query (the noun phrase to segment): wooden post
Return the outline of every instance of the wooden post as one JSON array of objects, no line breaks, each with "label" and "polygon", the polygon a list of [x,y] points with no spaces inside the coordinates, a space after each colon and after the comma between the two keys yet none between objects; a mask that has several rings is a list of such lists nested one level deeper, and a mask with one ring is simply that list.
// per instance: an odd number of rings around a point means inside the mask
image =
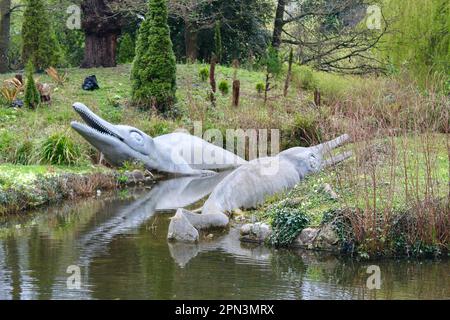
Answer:
[{"label": "wooden post", "polygon": [[232,102],[233,106],[237,107],[239,106],[240,92],[240,82],[237,78],[237,74],[239,65],[239,61],[236,59],[234,60],[233,61],[234,72],[233,75],[233,83]]},{"label": "wooden post", "polygon": [[316,88],[314,92],[314,101],[316,106],[321,106],[321,95],[320,90]]},{"label": "wooden post", "polygon": [[210,95],[210,100],[213,108],[217,107],[216,106],[216,99],[215,94],[217,90],[215,75],[215,70],[217,58],[216,57],[214,53],[211,58],[210,67],[210,74],[209,72],[211,90]]},{"label": "wooden post", "polygon": [[210,75],[210,81],[211,89],[213,93],[216,93],[216,86],[215,71],[217,60],[217,58],[214,53],[211,58],[210,67],[210,72],[209,77]]},{"label": "wooden post", "polygon": [[233,106],[237,107],[239,106],[240,90],[240,81],[238,80],[234,80],[233,83]]}]

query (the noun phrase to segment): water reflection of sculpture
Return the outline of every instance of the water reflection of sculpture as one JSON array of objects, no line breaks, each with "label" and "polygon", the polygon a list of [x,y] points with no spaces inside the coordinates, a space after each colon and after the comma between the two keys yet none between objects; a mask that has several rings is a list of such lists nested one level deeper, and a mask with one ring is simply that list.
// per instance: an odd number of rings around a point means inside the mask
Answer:
[{"label": "water reflection of sculpture", "polygon": [[186,207],[199,201],[207,196],[214,188],[229,172],[223,172],[214,176],[202,177],[183,177],[159,182],[152,189],[137,200],[116,209],[113,216],[82,236],[75,245],[80,248],[79,265],[88,265],[91,259],[106,251],[109,243],[118,235],[123,234],[136,229],[146,221],[152,217],[156,212],[173,211],[180,207]]},{"label": "water reflection of sculpture", "polygon": [[[71,126],[91,144],[104,154],[106,159],[113,164],[120,165],[129,160],[139,160],[149,169],[171,174],[184,175],[212,175],[216,173],[207,170],[236,169],[220,183],[219,183],[203,206],[202,215],[180,209],[172,220],[169,230],[169,240],[194,242],[199,240],[199,230],[215,227],[226,227],[230,221],[226,213],[239,208],[252,208],[263,203],[267,196],[291,189],[308,175],[345,160],[350,157],[352,153],[345,153],[326,159],[333,150],[349,140],[349,136],[345,135],[324,144],[308,148],[293,148],[282,152],[277,156],[263,158],[248,162],[230,152],[189,134],[174,133],[155,138],[150,137],[134,127],[112,125],[95,114],[81,103],[75,103],[74,108],[84,120],[85,124],[73,122]],[[212,157],[205,162],[205,155]],[[196,155],[202,155],[197,163]]]}]

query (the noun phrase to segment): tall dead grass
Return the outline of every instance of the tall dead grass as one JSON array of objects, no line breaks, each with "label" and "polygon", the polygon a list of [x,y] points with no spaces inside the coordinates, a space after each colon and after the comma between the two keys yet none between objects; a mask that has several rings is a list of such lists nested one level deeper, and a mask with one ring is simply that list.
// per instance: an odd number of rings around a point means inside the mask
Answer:
[{"label": "tall dead grass", "polygon": [[327,136],[332,137],[345,131],[353,137],[354,141],[351,148],[354,153],[354,160],[342,169],[336,169],[338,185],[352,193],[352,203],[346,203],[346,219],[351,226],[354,239],[368,254],[378,254],[390,250],[416,250],[422,253],[429,251],[438,252],[448,250],[450,231],[450,185],[449,98],[431,89],[424,93],[417,90],[417,86],[413,82],[396,80],[376,81],[371,80],[349,93],[346,100],[331,107],[331,126],[324,128]]}]

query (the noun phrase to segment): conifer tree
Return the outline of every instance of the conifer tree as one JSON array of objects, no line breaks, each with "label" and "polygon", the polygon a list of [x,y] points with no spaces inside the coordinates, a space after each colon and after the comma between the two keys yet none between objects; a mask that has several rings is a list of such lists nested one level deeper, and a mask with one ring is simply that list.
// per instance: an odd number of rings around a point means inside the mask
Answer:
[{"label": "conifer tree", "polygon": [[222,62],[223,56],[223,49],[221,33],[221,25],[219,21],[217,21],[215,25],[215,32],[214,36],[215,46],[215,54],[219,63]]},{"label": "conifer tree", "polygon": [[171,40],[169,27],[167,21],[168,17],[167,0],[149,0],[149,9],[145,20],[141,25],[137,42],[136,51],[136,56],[133,65],[131,77],[132,81],[132,99],[134,104],[142,108],[148,109],[154,107],[159,111],[164,114],[170,111],[175,102],[176,86],[176,62]]},{"label": "conifer tree", "polygon": [[46,7],[43,0],[26,0],[26,8],[24,12],[22,28],[23,47],[22,52],[22,61],[27,61],[31,59],[34,66],[39,70],[43,70],[51,66],[56,66],[60,59],[61,50],[59,45],[51,23],[50,17],[46,10]]},{"label": "conifer tree", "polygon": [[36,109],[40,102],[40,94],[36,86],[33,75],[34,73],[34,68],[33,64],[31,60],[29,60],[26,67],[26,78],[25,97],[24,102],[25,106],[31,109]]}]

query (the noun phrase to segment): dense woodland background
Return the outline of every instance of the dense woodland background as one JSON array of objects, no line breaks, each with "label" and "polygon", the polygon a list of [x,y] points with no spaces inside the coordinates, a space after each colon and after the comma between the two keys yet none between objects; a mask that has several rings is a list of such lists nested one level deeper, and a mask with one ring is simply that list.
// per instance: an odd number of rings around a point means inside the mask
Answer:
[{"label": "dense woodland background", "polygon": [[[447,0],[410,0],[406,1],[386,0],[373,1],[357,0],[277,0],[168,0],[169,22],[172,42],[177,61],[182,62],[189,60],[209,61],[216,48],[215,34],[220,30],[221,42],[220,62],[229,65],[237,58],[242,66],[256,67],[270,45],[282,49],[286,60],[289,48],[293,48],[295,60],[321,70],[364,74],[372,72],[388,74],[395,74],[407,70],[424,83],[439,75],[448,77],[449,51],[449,6]],[[56,67],[76,67],[114,66],[118,63],[127,63],[133,61],[138,30],[148,8],[145,0],[108,1],[104,0],[69,1],[65,0],[41,0],[45,8],[47,21],[39,21],[47,31],[47,37],[56,39],[52,45],[55,55],[51,64]],[[0,34],[0,72],[22,69],[27,62],[23,52],[24,43],[23,36],[24,13],[28,0],[0,0],[1,25]],[[366,27],[367,7],[372,4],[382,7],[382,30],[370,30]],[[70,30],[66,24],[71,14],[66,11],[73,4],[80,6],[83,18],[80,30]]]}]

